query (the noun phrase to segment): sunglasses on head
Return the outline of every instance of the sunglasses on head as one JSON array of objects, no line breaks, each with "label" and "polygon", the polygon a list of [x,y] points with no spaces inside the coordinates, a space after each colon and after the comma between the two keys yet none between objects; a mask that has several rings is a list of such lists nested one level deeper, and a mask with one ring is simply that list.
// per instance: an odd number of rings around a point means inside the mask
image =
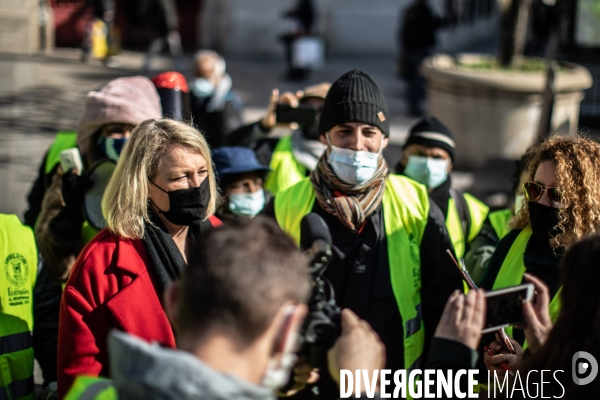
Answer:
[{"label": "sunglasses on head", "polygon": [[527,200],[537,202],[542,196],[546,191],[548,199],[552,205],[556,205],[561,204],[562,198],[557,187],[547,187],[537,183],[533,182],[526,182],[523,186],[524,192],[526,196]]},{"label": "sunglasses on head", "polygon": [[134,126],[127,124],[108,124],[104,126],[103,125],[102,131],[104,135],[119,134],[123,134],[127,131],[129,131],[133,130]]}]

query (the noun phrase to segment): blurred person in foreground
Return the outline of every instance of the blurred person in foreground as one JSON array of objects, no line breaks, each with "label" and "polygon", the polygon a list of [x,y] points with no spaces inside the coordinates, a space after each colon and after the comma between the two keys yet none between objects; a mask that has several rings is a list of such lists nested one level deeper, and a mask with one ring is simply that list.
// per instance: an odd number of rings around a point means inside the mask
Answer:
[{"label": "blurred person in foreground", "polygon": [[[109,339],[112,380],[82,377],[77,380],[67,399],[221,399],[275,399],[276,390],[285,384],[296,359],[298,331],[307,313],[306,301],[310,290],[310,280],[306,260],[289,237],[282,234],[276,223],[260,217],[253,220],[240,219],[208,233],[192,251],[181,280],[171,285],[165,295],[165,308],[176,331],[178,350],[166,349],[114,330]],[[329,354],[329,370],[338,377],[340,369],[366,369],[370,373],[384,364],[383,346],[369,326],[347,309],[342,313],[342,335]],[[310,370],[295,372],[302,382],[307,380]],[[297,381],[294,392],[303,386]]]},{"label": "blurred person in foreground", "polygon": [[[153,84],[147,77],[135,76],[114,79],[98,90],[87,94],[76,132],[59,132],[41,164],[39,174],[28,197],[29,209],[25,215],[26,223],[34,228],[42,266],[36,284],[34,298],[34,319],[33,344],[36,357],[40,364],[46,385],[56,380],[57,350],[59,312],[63,286],[66,282],[75,260],[83,248],[99,231],[89,223],[84,214],[84,201],[86,194],[94,185],[89,176],[98,168],[113,168],[134,126],[149,118],[160,118],[162,113],[159,97]],[[63,171],[60,162],[60,152],[72,148],[77,148],[82,157],[83,171]],[[94,211],[100,215],[100,209]]]},{"label": "blurred person in foreground", "polygon": [[[572,361],[578,352],[586,352],[592,355],[596,360],[600,359],[600,316],[598,312],[600,304],[600,293],[596,284],[600,279],[600,271],[597,267],[597,260],[600,256],[600,235],[594,234],[574,243],[566,252],[561,268],[564,278],[560,297],[562,305],[554,325],[549,310],[551,299],[550,290],[541,280],[529,274],[525,274],[525,281],[534,284],[536,294],[533,302],[523,302],[523,312],[526,322],[516,328],[523,329],[529,346],[525,351],[513,340],[518,354],[510,354],[500,340],[491,343],[490,348],[500,354],[492,356],[484,354],[485,364],[490,371],[499,375],[499,379],[503,381],[505,372],[498,364],[506,362],[513,372],[519,371],[521,383],[515,382],[517,389],[504,398],[534,398],[524,396],[523,387],[530,393],[540,393],[539,374],[525,380],[529,372],[537,374],[542,370],[564,371],[556,375],[559,382],[551,378],[545,381],[544,394],[547,398],[590,399],[600,397],[600,379],[595,379],[587,385],[578,385],[571,379],[578,365]],[[476,351],[485,319],[485,298],[479,290],[467,296],[457,293],[449,299],[444,315],[437,329],[431,354],[437,355],[435,362],[428,362],[428,368],[447,369],[474,369],[478,355]],[[513,387],[513,377],[509,374],[508,389]],[[440,341],[455,341],[451,347]],[[462,348],[462,352],[451,351],[453,347]]]},{"label": "blurred person in foreground", "polygon": [[210,147],[214,148],[225,145],[227,137],[230,133],[241,126],[243,122],[243,105],[240,98],[233,89],[233,82],[231,77],[226,71],[226,63],[224,58],[216,52],[211,50],[201,50],[195,56],[193,73],[194,77],[190,82],[191,95],[190,100],[193,122],[204,135]]},{"label": "blurred person in foreground", "polygon": [[169,119],[144,121],[134,129],[103,197],[102,210],[108,224],[84,249],[79,256],[64,290],[61,306],[58,351],[58,390],[60,398],[68,391],[77,375],[108,376],[110,370],[106,342],[110,330],[116,328],[149,341],[155,341],[166,347],[175,347],[174,333],[161,303],[166,286],[178,279],[186,264],[193,247],[200,235],[220,223],[214,215],[219,199],[209,148],[201,133],[187,124]]},{"label": "blurred person in foreground", "polygon": [[[331,85],[328,81],[319,84],[310,86],[296,93],[285,92],[280,95],[278,89],[272,90],[267,112],[260,121],[244,126],[231,134],[228,141],[231,145],[251,147],[256,153],[258,159],[262,164],[269,165],[271,171],[265,182],[265,187],[275,195],[307,177],[316,167],[319,159],[327,147],[320,140],[318,131],[319,119],[323,106],[324,100]],[[283,137],[268,137],[273,129],[281,126],[286,127],[290,125],[277,124],[276,110],[278,105],[285,105],[295,108],[299,106],[306,107],[313,107],[316,111],[316,119],[306,126],[301,125]]]},{"label": "blurred person in foreground", "polygon": [[270,170],[268,166],[259,163],[254,152],[250,148],[238,147],[224,147],[213,150],[213,159],[217,175],[219,187],[224,200],[217,210],[216,216],[224,222],[235,218],[252,218],[262,211],[265,205],[273,196],[270,192],[262,188],[265,177]]},{"label": "blurred person in foreground", "polygon": [[403,146],[403,153],[401,159],[396,167],[396,172],[404,175],[426,186],[430,197],[440,209],[445,217],[446,225],[457,258],[463,258],[470,245],[481,229],[489,211],[487,206],[470,194],[461,192],[451,187],[452,183],[450,174],[453,167],[455,151],[455,143],[449,129],[434,117],[424,117],[411,127],[407,138]]},{"label": "blurred person in foreground", "polygon": [[[537,145],[524,177],[525,182],[523,186],[527,202],[518,212],[513,223],[513,229],[500,242],[490,260],[487,274],[481,285],[485,290],[499,289],[510,286],[521,284],[525,272],[541,279],[549,288],[551,297],[550,310],[552,321],[556,320],[560,310],[560,290],[562,283],[562,271],[559,267],[566,248],[580,239],[597,231],[600,227],[600,168],[598,161],[600,157],[600,144],[593,140],[574,135],[566,137],[552,136]],[[517,331],[512,335],[512,329],[508,328],[506,333],[522,344],[524,339],[522,333]]]},{"label": "blurred person in foreground", "polygon": [[340,77],[331,87],[326,98],[319,126],[320,141],[328,147],[310,176],[277,195],[265,208],[264,214],[275,217],[281,227],[300,243],[300,220],[311,211],[322,217],[331,232],[333,258],[323,276],[331,282],[337,304],[343,308],[349,308],[372,326],[386,346],[387,368],[412,370],[423,366],[432,336],[446,302],[453,290],[462,288],[461,276],[445,251],[452,248],[446,231],[444,217],[437,206],[429,200],[426,187],[406,177],[390,174],[382,152],[388,143],[389,126],[387,106],[381,90],[366,73],[355,69]]}]

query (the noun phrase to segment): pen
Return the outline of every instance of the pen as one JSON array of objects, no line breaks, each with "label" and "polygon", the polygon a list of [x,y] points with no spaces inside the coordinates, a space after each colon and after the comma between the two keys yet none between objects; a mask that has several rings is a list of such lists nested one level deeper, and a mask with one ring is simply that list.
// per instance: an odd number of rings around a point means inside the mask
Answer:
[{"label": "pen", "polygon": [[[509,372],[513,377],[514,375],[509,366],[505,362],[501,362],[499,365],[503,370]],[[485,351],[491,356],[497,355],[497,353],[493,350],[488,348],[488,346],[485,346],[484,348],[484,352]]]}]

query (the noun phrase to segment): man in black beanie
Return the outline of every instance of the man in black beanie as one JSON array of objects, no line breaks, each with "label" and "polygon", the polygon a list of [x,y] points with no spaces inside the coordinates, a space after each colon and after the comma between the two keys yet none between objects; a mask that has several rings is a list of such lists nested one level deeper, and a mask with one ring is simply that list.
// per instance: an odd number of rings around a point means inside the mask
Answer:
[{"label": "man in black beanie", "polygon": [[396,166],[396,172],[405,175],[426,186],[430,194],[430,198],[435,202],[445,216],[446,224],[456,255],[460,258],[464,257],[469,245],[479,233],[487,217],[489,209],[486,205],[468,193],[462,193],[452,188],[450,175],[453,165],[455,150],[455,144],[450,130],[434,117],[425,117],[412,126],[403,147],[404,151],[401,159]]},{"label": "man in black beanie", "polygon": [[334,258],[323,275],[331,282],[338,306],[352,310],[371,325],[386,346],[388,369],[418,369],[424,366],[429,345],[447,299],[454,290],[462,288],[461,277],[445,251],[451,248],[441,210],[429,200],[426,188],[403,176],[391,175],[382,153],[388,142],[389,130],[389,115],[382,91],[368,75],[357,69],[345,74],[334,83],[327,94],[319,126],[320,141],[328,147],[310,176],[277,195],[265,209],[265,214],[274,216],[281,227],[300,243],[300,220],[310,212],[319,214],[328,226],[332,237]]}]

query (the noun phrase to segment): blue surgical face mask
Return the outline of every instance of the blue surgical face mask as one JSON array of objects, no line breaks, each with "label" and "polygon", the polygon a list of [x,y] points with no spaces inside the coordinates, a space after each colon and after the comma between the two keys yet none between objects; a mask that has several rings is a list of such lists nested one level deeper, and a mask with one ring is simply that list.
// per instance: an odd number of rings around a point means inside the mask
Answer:
[{"label": "blue surgical face mask", "polygon": [[356,151],[342,148],[332,145],[329,140],[329,136],[327,134],[327,140],[331,148],[331,151],[328,158],[328,162],[338,178],[347,183],[353,185],[361,185],[370,180],[376,173],[383,145],[376,154],[366,151]]},{"label": "blue surgical face mask", "polygon": [[113,161],[117,162],[119,158],[124,146],[128,139],[126,138],[113,138],[102,136],[98,139],[98,144],[106,156]]},{"label": "blue surgical face mask", "polygon": [[265,197],[263,189],[262,189],[252,193],[229,193],[229,210],[236,215],[249,218],[256,216],[265,206]]},{"label": "blue surgical face mask", "polygon": [[436,188],[446,181],[448,177],[448,173],[447,171],[449,160],[438,159],[419,156],[408,156],[408,162],[404,170],[404,174],[414,180],[427,186],[427,188],[433,189]]},{"label": "blue surgical face mask", "polygon": [[200,97],[202,98],[211,96],[215,90],[215,85],[207,79],[203,78],[195,78],[191,87],[193,93],[196,97]]}]

